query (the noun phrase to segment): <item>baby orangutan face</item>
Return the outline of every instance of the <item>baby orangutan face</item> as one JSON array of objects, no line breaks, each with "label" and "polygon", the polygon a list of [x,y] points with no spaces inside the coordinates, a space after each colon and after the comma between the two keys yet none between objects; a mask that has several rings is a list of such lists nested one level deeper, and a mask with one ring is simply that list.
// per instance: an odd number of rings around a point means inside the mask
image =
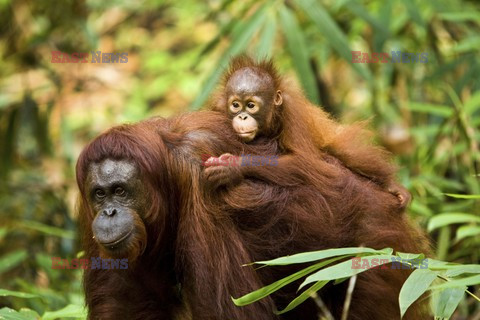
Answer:
[{"label": "baby orangutan face", "polygon": [[273,113],[276,107],[281,105],[283,101],[281,91],[274,88],[274,83],[271,77],[263,71],[247,67],[238,70],[230,77],[226,85],[227,108],[227,112],[232,122],[233,127],[235,131],[244,142],[249,142],[253,140],[258,136],[264,134],[269,130]]}]

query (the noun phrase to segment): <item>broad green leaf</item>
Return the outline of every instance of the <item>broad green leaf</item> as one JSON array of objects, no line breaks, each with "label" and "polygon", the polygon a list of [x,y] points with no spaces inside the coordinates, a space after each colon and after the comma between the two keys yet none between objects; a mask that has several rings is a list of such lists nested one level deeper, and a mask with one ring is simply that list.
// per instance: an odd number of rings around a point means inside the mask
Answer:
[{"label": "broad green leaf", "polygon": [[480,223],[480,217],[471,214],[463,213],[442,213],[444,214],[439,214],[432,217],[429,221],[427,229],[429,231],[435,230],[435,229],[452,224],[465,223],[470,223],[474,222],[476,223]]},{"label": "broad green leaf", "polygon": [[75,305],[70,304],[63,308],[59,310],[50,312],[45,312],[42,318],[42,320],[51,320],[59,318],[85,318],[86,320],[87,313],[86,309],[83,306]]},{"label": "broad green leaf", "polygon": [[375,17],[370,14],[368,10],[361,3],[354,1],[350,1],[348,5],[345,7],[347,8],[356,15],[364,20],[370,24],[373,28],[375,33],[380,33],[383,37],[387,37],[391,35],[389,35],[388,27],[384,27],[386,26],[379,20]]},{"label": "broad green leaf", "polygon": [[337,257],[316,264],[308,267],[297,272],[287,277],[281,279],[267,286],[261,288],[236,299],[232,298],[233,302],[238,306],[243,306],[247,305],[264,298],[274,292],[278,290],[286,285],[295,281],[326,265],[327,265],[342,258],[343,257]]},{"label": "broad green leaf", "polygon": [[443,105],[436,105],[425,103],[413,102],[409,102],[408,107],[411,111],[419,112],[424,113],[435,115],[443,117],[448,118],[452,116],[454,112],[453,108]]},{"label": "broad green leaf", "polygon": [[376,18],[380,24],[384,28],[386,32],[381,33],[375,32],[373,42],[373,51],[378,52],[383,51],[384,46],[386,41],[391,37],[391,31],[390,33],[392,21],[392,11],[393,3],[390,1],[385,1],[381,3],[378,13],[376,14]]},{"label": "broad green leaf", "polygon": [[11,269],[15,267],[24,261],[27,257],[27,251],[23,249],[15,251],[14,251],[7,254],[1,257],[0,258],[0,273],[2,273]]},{"label": "broad green leaf", "polygon": [[462,240],[468,237],[474,237],[480,235],[480,226],[472,226],[468,225],[466,226],[462,226],[457,229],[456,236],[455,240],[458,241]]},{"label": "broad green leaf", "polygon": [[452,52],[455,53],[463,53],[471,51],[476,51],[477,53],[480,48],[480,36],[471,36],[461,40],[453,47],[452,48]]},{"label": "broad green leaf", "polygon": [[460,288],[451,288],[442,290],[438,290],[434,291],[432,300],[434,316],[443,319],[443,318],[448,319],[451,317],[453,313],[456,309],[459,303],[462,299],[465,293],[466,287]]},{"label": "broad green leaf", "polygon": [[420,259],[424,259],[425,257],[425,255],[421,253],[416,254],[410,253],[408,253],[396,252],[397,255],[403,259],[410,260]]},{"label": "broad green leaf", "polygon": [[476,275],[468,277],[467,277],[460,279],[453,279],[445,283],[432,287],[431,289],[435,290],[449,288],[453,288],[466,286],[479,285],[480,283],[480,275]]},{"label": "broad green leaf", "polygon": [[431,217],[433,214],[429,206],[421,202],[417,199],[413,199],[412,203],[410,204],[409,211],[425,217]]},{"label": "broad green leaf", "polygon": [[322,250],[296,254],[294,255],[282,257],[271,260],[254,262],[253,264],[278,265],[285,265],[301,263],[310,262],[323,259],[337,256],[356,255],[365,253],[366,254],[390,254],[394,251],[390,248],[386,248],[381,250],[377,250],[369,248],[355,247],[350,247],[346,248],[339,248]]},{"label": "broad green leaf", "polygon": [[319,98],[314,75],[310,66],[310,56],[304,36],[304,34],[299,28],[297,19],[290,9],[284,6],[279,9],[280,19],[286,39],[288,50],[290,53],[296,72],[309,99],[318,105],[319,101]]},{"label": "broad green leaf", "polygon": [[[348,277],[370,270],[371,269],[365,268],[360,268],[360,269],[352,267],[353,259],[348,260],[335,265],[321,270],[306,278],[306,280],[301,284],[299,288],[301,288],[310,283],[319,281],[332,280]],[[395,256],[391,255],[373,255],[375,256],[362,257],[361,260],[362,260],[361,265],[367,262],[369,266],[372,266],[372,260],[377,258],[375,266],[379,266],[390,263]]]},{"label": "broad green leaf", "polygon": [[4,289],[0,289],[0,296],[11,296],[23,298],[34,298],[38,297],[38,295],[27,293],[15,291],[8,290]]},{"label": "broad green leaf", "polygon": [[3,320],[35,320],[39,319],[39,316],[35,311],[28,309],[25,308],[18,311],[5,307],[1,309],[0,310],[0,319]]},{"label": "broad green leaf", "polygon": [[480,195],[470,195],[454,194],[446,193],[444,194],[450,197],[462,199],[480,199]]},{"label": "broad green leaf", "polygon": [[464,112],[468,115],[472,115],[478,110],[480,110],[480,92],[476,92],[469,100],[464,103]]},{"label": "broad green leaf", "polygon": [[26,221],[21,221],[19,224],[20,227],[37,231],[50,235],[56,236],[68,239],[74,239],[75,237],[75,232],[71,230],[64,230],[64,229],[48,225],[36,221],[28,220],[24,220]]},{"label": "broad green leaf", "polygon": [[448,227],[443,227],[439,229],[437,240],[436,256],[440,259],[441,259],[445,260],[449,251],[451,244],[451,229]]},{"label": "broad green leaf", "polygon": [[25,316],[29,319],[33,320],[37,320],[41,318],[40,317],[39,315],[36,311],[26,308],[22,308],[19,310],[20,314],[21,314]]},{"label": "broad green leaf", "polygon": [[411,0],[405,0],[403,1],[412,20],[414,22],[420,26],[423,27],[427,26],[426,25],[424,20],[420,14],[420,13],[418,9],[418,4],[415,3]]},{"label": "broad green leaf", "polygon": [[293,309],[302,303],[307,299],[315,292],[316,292],[326,285],[329,281],[319,281],[304,291],[297,297],[293,300],[283,309],[279,311],[275,312],[275,313],[279,315],[287,312]]},{"label": "broad green leaf", "polygon": [[453,266],[446,271],[445,276],[450,277],[455,277],[464,274],[466,274],[471,273],[469,274],[479,273],[480,275],[480,265],[476,264],[471,264],[469,265],[459,265]]},{"label": "broad green leaf", "polygon": [[280,18],[287,43],[287,47],[292,57],[293,65],[303,87],[304,88],[308,98],[315,103],[318,104],[320,100],[318,94],[315,82],[315,77],[310,66],[310,55],[307,47],[307,43],[304,37],[304,33],[299,28],[297,19],[290,9],[282,5],[279,12]]},{"label": "broad green leaf", "polygon": [[454,269],[461,265],[457,264],[439,260],[437,260],[429,258],[428,263],[428,268],[432,270],[445,270]]},{"label": "broad green leaf", "polygon": [[480,22],[480,13],[476,11],[460,11],[458,12],[443,12],[439,14],[439,17],[444,20],[452,21],[456,22],[469,21]]},{"label": "broad green leaf", "polygon": [[[194,61],[194,65],[198,64],[204,56],[211,52],[218,44],[223,37],[232,31],[233,32],[237,32],[236,28],[238,28],[242,25],[235,19],[231,19],[219,29],[215,36],[212,40],[207,43],[198,55],[197,59]],[[251,9],[247,6],[242,6],[241,10],[238,11],[238,15],[243,17],[248,9]]]},{"label": "broad green leaf", "polygon": [[205,102],[217,83],[221,75],[229,60],[234,56],[242,52],[247,46],[265,19],[266,18],[265,11],[267,7],[267,3],[265,3],[245,22],[241,22],[241,24],[237,30],[239,31],[232,34],[232,41],[228,49],[225,51],[217,64],[217,66],[210,76],[206,80],[199,95],[195,99],[189,109],[197,109]]},{"label": "broad green leaf", "polygon": [[[310,18],[312,22],[316,25],[323,36],[327,39],[329,43],[339,55],[347,61],[351,63],[352,59],[351,49],[348,40],[346,36],[322,5],[321,3],[315,0],[297,0],[296,2]],[[371,81],[372,76],[369,70],[364,65],[358,64],[352,64],[352,68],[360,74],[365,80]]]},{"label": "broad green leaf", "polygon": [[276,31],[277,26],[276,15],[270,11],[267,15],[262,31],[259,37],[257,48],[255,52],[256,57],[260,59],[265,59],[271,57],[272,50],[274,47]]},{"label": "broad green leaf", "polygon": [[39,314],[35,311],[27,308],[21,308],[19,311],[19,313],[23,316],[27,317],[27,318],[32,320],[36,320],[40,319],[40,318]]},{"label": "broad green leaf", "polygon": [[436,279],[437,275],[436,273],[428,269],[415,269],[410,275],[403,285],[399,296],[399,300],[401,315],[403,317],[410,305],[414,302],[428,289],[432,282]]}]

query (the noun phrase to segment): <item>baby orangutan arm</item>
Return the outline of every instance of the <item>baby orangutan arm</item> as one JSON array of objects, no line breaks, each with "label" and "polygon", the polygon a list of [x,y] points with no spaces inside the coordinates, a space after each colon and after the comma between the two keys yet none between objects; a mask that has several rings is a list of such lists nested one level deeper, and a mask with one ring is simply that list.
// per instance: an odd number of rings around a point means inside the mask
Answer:
[{"label": "baby orangutan arm", "polygon": [[[283,186],[297,186],[306,183],[309,175],[307,165],[299,165],[299,159],[293,155],[271,156],[269,164],[259,165],[247,158],[251,156],[235,156],[227,153],[217,157],[210,157],[204,164],[206,167],[203,174],[206,186],[212,190],[220,188],[218,187],[235,185],[239,183],[245,178],[252,178],[261,180],[267,183],[277,184]],[[266,159],[270,158],[267,156],[258,156]]]},{"label": "baby orangutan arm", "polygon": [[237,156],[233,156],[232,154],[226,153],[218,157],[211,157],[206,160],[204,164],[206,168],[205,169],[203,174],[206,185],[210,190],[215,190],[223,186],[234,185],[238,183],[243,179],[243,175],[241,171],[241,167],[239,162],[241,162],[241,157]]},{"label": "baby orangutan arm", "polygon": [[[310,167],[307,163],[302,163],[301,157],[290,155],[283,155],[278,157],[276,163],[266,166],[258,166],[243,159],[246,156],[235,156],[226,152],[219,157],[210,157],[205,163],[204,177],[206,185],[210,190],[216,190],[221,187],[233,186],[239,183],[246,178],[255,178],[270,183],[277,184],[283,186],[297,186],[308,182],[316,185],[321,182],[311,180]],[[393,182],[388,186],[386,191],[390,193],[398,199],[399,205],[398,209],[402,211],[406,208],[412,198],[407,189],[399,184]],[[327,156],[340,165],[344,165],[333,157]]]}]

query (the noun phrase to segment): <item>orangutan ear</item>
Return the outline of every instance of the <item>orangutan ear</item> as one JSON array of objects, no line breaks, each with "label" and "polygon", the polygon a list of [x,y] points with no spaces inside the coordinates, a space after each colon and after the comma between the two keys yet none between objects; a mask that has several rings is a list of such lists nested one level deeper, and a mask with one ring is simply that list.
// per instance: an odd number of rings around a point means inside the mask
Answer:
[{"label": "orangutan ear", "polygon": [[282,105],[283,101],[282,93],[281,90],[277,90],[275,94],[274,100],[274,104],[275,106],[279,106]]}]

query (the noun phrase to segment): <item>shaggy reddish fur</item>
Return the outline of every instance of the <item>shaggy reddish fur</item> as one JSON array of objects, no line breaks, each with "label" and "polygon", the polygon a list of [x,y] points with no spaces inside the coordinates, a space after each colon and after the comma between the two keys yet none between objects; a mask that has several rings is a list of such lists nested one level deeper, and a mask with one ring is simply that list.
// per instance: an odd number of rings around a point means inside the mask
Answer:
[{"label": "shaggy reddish fur", "polygon": [[[395,196],[382,190],[379,185],[352,172],[330,155],[319,152],[303,153],[303,157],[274,169],[270,167],[252,167],[251,177],[234,187],[213,192],[205,188],[203,178],[202,155],[219,155],[225,153],[278,154],[280,146],[276,142],[251,146],[240,143],[223,113],[197,112],[167,120],[158,118],[110,129],[92,141],[81,154],[77,164],[77,180],[80,191],[79,219],[86,257],[99,256],[99,249],[92,237],[91,225],[94,217],[89,206],[84,188],[89,165],[107,158],[132,160],[137,164],[150,191],[151,210],[139,214],[138,223],[143,223],[146,231],[146,249],[128,254],[136,257],[127,270],[85,270],[84,284],[90,319],[254,319],[258,320],[277,319],[272,310],[276,306],[280,308],[295,297],[296,285],[288,286],[277,294],[245,307],[236,307],[230,299],[260,288],[292,272],[293,268],[263,268],[257,271],[250,267],[241,267],[246,263],[311,250],[360,245],[376,248],[392,247],[396,250],[407,252],[426,252],[427,243],[423,235],[410,225],[406,216],[397,213]],[[394,319],[399,317],[398,293],[408,273],[400,270],[372,270],[359,275],[354,293],[349,319]],[[334,315],[339,318],[343,303],[346,283],[322,289],[322,297]],[[318,312],[312,303],[306,303],[284,315],[282,319],[318,319]],[[414,305],[404,319],[422,319],[419,305]],[[295,148],[295,143],[286,136],[284,144]],[[299,140],[307,133],[301,130],[294,133]],[[301,125],[293,118],[293,127]]]}]

